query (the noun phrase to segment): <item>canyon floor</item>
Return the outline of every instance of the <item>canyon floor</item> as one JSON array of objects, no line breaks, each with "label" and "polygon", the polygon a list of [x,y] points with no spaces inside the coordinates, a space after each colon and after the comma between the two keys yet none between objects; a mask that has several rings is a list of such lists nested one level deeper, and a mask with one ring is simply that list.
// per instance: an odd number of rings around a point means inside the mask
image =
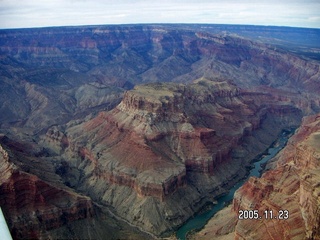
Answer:
[{"label": "canyon floor", "polygon": [[[263,153],[277,138],[283,129],[298,128],[285,149],[267,165],[267,170],[261,178],[250,178],[236,193],[232,204],[214,217],[194,238],[241,239],[319,239],[319,157],[320,67],[320,31],[316,29],[280,28],[252,26],[207,25],[155,25],[119,25],[0,30],[0,204],[14,239],[39,239],[72,238],[107,239],[150,239],[170,237],[190,218],[227,192],[236,183],[245,178],[254,160]],[[259,221],[237,220],[239,210],[254,209],[261,211],[267,208],[275,211],[284,208],[291,212],[288,221]]]}]

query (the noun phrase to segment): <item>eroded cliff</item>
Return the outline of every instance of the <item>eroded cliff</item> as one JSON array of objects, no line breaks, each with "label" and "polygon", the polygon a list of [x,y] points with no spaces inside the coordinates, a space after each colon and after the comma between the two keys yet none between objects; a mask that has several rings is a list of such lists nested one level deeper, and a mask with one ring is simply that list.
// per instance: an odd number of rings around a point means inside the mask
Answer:
[{"label": "eroded cliff", "polygon": [[[263,174],[261,178],[251,177],[235,194],[233,202],[229,207],[223,210],[223,214],[218,213],[207,225],[203,230],[196,234],[195,238],[200,239],[210,239],[215,238],[220,239],[320,239],[320,189],[319,185],[320,167],[320,157],[319,153],[320,149],[319,141],[320,125],[320,115],[315,115],[304,118],[302,124],[293,137],[291,137],[287,145],[269,165],[270,169]],[[239,210],[258,210],[262,219],[238,219],[239,215]],[[280,215],[280,211],[288,211],[285,219]],[[221,226],[221,219],[228,219],[226,226]],[[270,210],[273,215],[271,220]],[[268,211],[266,216],[264,211]]]},{"label": "eroded cliff", "polygon": [[319,100],[314,98],[319,91],[319,62],[303,58],[286,51],[230,33],[213,34],[205,28],[197,29],[185,26],[159,25],[129,25],[124,26],[61,27],[57,28],[0,30],[0,39],[1,92],[0,101],[0,128],[5,129],[16,127],[21,132],[36,133],[54,124],[63,124],[73,119],[81,119],[86,115],[115,107],[121,101],[123,91],[131,88],[136,84],[155,82],[172,82],[189,83],[196,79],[203,77],[211,79],[227,79],[239,87],[250,88],[262,85],[302,94],[308,91],[308,96],[313,110],[318,110]]},{"label": "eroded cliff", "polygon": [[115,217],[106,209],[96,204],[88,197],[82,194],[77,193],[72,189],[63,184],[62,180],[56,172],[59,172],[54,165],[57,160],[45,157],[48,154],[34,144],[23,142],[18,142],[1,135],[0,138],[0,205],[3,211],[13,239],[55,239],[63,237],[68,239],[89,238],[101,239],[106,238],[115,239],[121,237],[133,239],[151,239],[152,236],[142,233],[135,228]]},{"label": "eroded cliff", "polygon": [[[56,213],[50,233],[71,238],[82,236],[101,238],[105,234],[115,233],[110,238],[130,236],[135,231],[118,218],[147,231],[159,235],[173,231],[207,203],[211,202],[246,174],[246,168],[251,160],[266,149],[274,140],[282,128],[298,125],[302,116],[320,111],[319,86],[319,62],[288,51],[228,33],[213,34],[204,29],[193,26],[159,25],[128,25],[124,26],[103,26],[0,30],[0,132],[24,142],[18,146],[3,146],[4,151],[12,154],[11,161],[2,163],[3,177],[7,176],[6,195],[15,204],[3,203],[11,208],[19,208],[11,218],[15,219],[24,216],[19,207],[21,198],[10,188],[16,184],[23,190],[22,180],[30,183],[26,188],[34,194],[28,195],[26,205],[31,213],[45,207],[48,196],[43,196],[45,202],[41,205],[41,187],[53,193],[48,209],[55,209]],[[106,213],[97,218],[96,212],[89,218],[83,218],[82,211],[69,215],[71,210],[54,202],[55,196],[59,199],[61,195],[73,206],[81,208],[82,197],[88,200],[89,206],[94,201],[98,211],[107,212],[114,217],[105,222]],[[36,226],[35,234],[48,231],[33,217]],[[87,228],[82,228],[78,222],[89,223]],[[60,212],[72,217],[61,219]],[[35,152],[26,151],[37,147]],[[124,92],[142,83],[131,91]]]},{"label": "eroded cliff", "polygon": [[132,223],[150,232],[160,235],[171,231],[188,219],[206,203],[211,201],[246,174],[246,168],[253,157],[265,150],[284,126],[295,125],[300,122],[301,110],[294,104],[288,104],[287,100],[281,101],[276,93],[254,93],[243,91],[230,82],[200,79],[191,84],[158,83],[137,86],[132,90],[125,93],[123,101],[114,109],[108,112],[100,112],[98,116],[81,124],[71,122],[64,128],[51,128],[43,139],[42,144],[65,159],[61,175],[70,186],[87,193],[94,199],[102,204],[113,207],[114,212]]},{"label": "eroded cliff", "polygon": [[[0,194],[0,204],[6,217],[12,235],[14,239],[31,238],[40,238],[46,236],[46,232],[52,229],[58,228],[66,224],[66,223],[88,218],[93,217],[93,206],[91,200],[87,197],[78,194],[62,185],[54,174],[54,168],[50,170],[50,164],[40,164],[36,158],[29,157],[23,153],[19,145],[14,146],[15,142],[11,142],[5,136],[1,136],[0,157],[1,163]],[[36,172],[42,177],[46,173],[38,173],[44,171],[51,176],[45,176],[46,181],[33,174]],[[36,166],[37,170],[31,170],[31,168]]]}]

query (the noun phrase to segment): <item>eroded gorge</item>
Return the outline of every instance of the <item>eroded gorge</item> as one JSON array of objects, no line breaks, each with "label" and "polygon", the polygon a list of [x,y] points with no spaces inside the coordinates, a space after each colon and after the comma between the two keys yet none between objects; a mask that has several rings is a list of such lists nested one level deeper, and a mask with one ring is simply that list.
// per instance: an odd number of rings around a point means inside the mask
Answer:
[{"label": "eroded gorge", "polygon": [[[235,212],[241,207],[248,207],[250,202],[256,202],[252,189],[264,192],[266,186],[272,185],[274,190],[264,196],[266,202],[273,201],[284,201],[293,212],[297,212],[297,203],[303,204],[303,221],[299,218],[299,228],[296,237],[319,237],[319,225],[314,224],[319,218],[319,196],[315,179],[319,178],[318,139],[317,114],[320,109],[320,62],[306,53],[289,51],[296,48],[294,40],[281,46],[264,40],[264,31],[278,39],[282,37],[268,28],[246,26],[245,30],[223,26],[163,25],[124,25],[4,30],[0,30],[0,145],[0,194],[0,204],[14,238],[71,238],[150,239],[170,236],[191,217],[246,176],[253,160],[271,145],[283,129],[294,127],[300,129],[289,142],[298,147],[290,149],[289,144],[267,167],[268,171],[259,179],[250,179],[236,194],[233,204],[229,208],[229,229],[223,228],[209,236],[227,235],[232,239],[246,239],[246,229],[255,227],[254,223],[237,221]],[[296,31],[302,35],[320,36],[317,30],[283,28],[287,31]],[[276,182],[286,177],[293,180],[289,190],[278,187]],[[307,197],[283,198],[284,194],[294,193],[298,187]],[[269,229],[267,221],[265,229],[256,235],[253,230],[247,235],[253,238],[273,235],[263,235]],[[307,125],[310,141],[299,137]],[[277,231],[289,232],[288,236],[294,236],[292,228],[284,226]],[[312,48],[319,48],[316,40]],[[201,231],[198,237],[206,237]]]}]

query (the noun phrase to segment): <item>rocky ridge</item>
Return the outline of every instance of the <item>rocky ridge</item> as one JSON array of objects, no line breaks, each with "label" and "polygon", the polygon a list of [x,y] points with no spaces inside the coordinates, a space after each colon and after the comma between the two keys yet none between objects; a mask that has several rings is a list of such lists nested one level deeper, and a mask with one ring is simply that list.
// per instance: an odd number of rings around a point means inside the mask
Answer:
[{"label": "rocky ridge", "polygon": [[[190,85],[167,83],[161,83],[136,86],[134,90],[126,92],[123,100],[116,108],[109,112],[100,112],[98,116],[79,125],[71,123],[63,129],[50,129],[41,143],[66,159],[65,172],[62,176],[72,186],[83,192],[88,192],[91,197],[102,204],[111,206],[118,215],[150,232],[161,235],[178,226],[208,201],[214,200],[204,196],[217,196],[225,191],[225,187],[243,177],[246,172],[245,167],[255,155],[259,154],[270,144],[275,136],[266,137],[263,141],[257,132],[266,127],[273,127],[276,135],[285,126],[298,124],[301,111],[294,105],[288,105],[286,100],[281,102],[277,96],[270,93],[253,94],[241,90],[232,84],[224,81],[219,82],[206,79],[200,79]],[[178,209],[174,203],[181,195],[186,196]],[[254,149],[245,147],[252,141],[256,141]],[[75,168],[82,174],[75,174],[74,178],[70,177]]]},{"label": "rocky ridge", "polygon": [[19,132],[36,133],[54,124],[63,124],[75,118],[80,119],[91,113],[95,114],[101,110],[110,110],[121,101],[124,90],[130,89],[136,84],[155,82],[175,82],[186,83],[202,77],[213,79],[226,79],[241,87],[249,88],[260,85],[283,89],[297,93],[307,91],[312,102],[313,95],[319,92],[319,62],[305,59],[289,52],[230,33],[211,33],[203,29],[199,31],[192,28],[170,25],[129,25],[124,26],[61,27],[57,28],[0,30],[0,53],[1,99],[0,111],[1,129],[19,128]]},{"label": "rocky ridge", "polygon": [[[257,42],[229,33],[212,33],[193,28],[169,25],[128,25],[4,30],[0,30],[0,132],[24,142],[20,149],[31,149],[38,144],[36,153],[21,154],[4,145],[5,152],[17,154],[14,165],[24,172],[39,177],[30,185],[37,185],[40,180],[62,192],[67,191],[72,201],[78,196],[85,195],[106,211],[111,210],[115,216],[120,217],[144,230],[159,235],[172,232],[206,204],[225,191],[246,174],[246,167],[252,159],[270,145],[282,128],[298,125],[302,115],[319,112],[319,62],[276,47]],[[104,222],[101,218],[95,221],[96,217],[84,218],[80,212],[77,222],[72,218],[57,222],[55,231],[61,235],[70,237],[85,236],[104,236],[102,229],[109,227],[107,232],[117,232],[126,224],[112,225],[115,220]],[[125,92],[136,84],[173,81],[177,83],[159,83],[136,86],[134,90]],[[91,229],[83,229],[77,224],[79,220],[90,224]],[[10,171],[6,162],[3,167],[5,177]],[[76,230],[80,235],[70,234],[71,224]],[[49,171],[47,175],[38,170],[38,165]],[[39,227],[36,233],[49,231]],[[33,187],[33,194],[39,190]],[[21,216],[19,211],[14,216]]]},{"label": "rocky ridge", "polygon": [[[233,202],[229,207],[223,210],[224,214],[217,214],[207,225],[204,229],[195,235],[195,239],[271,239],[320,239],[320,228],[319,224],[320,220],[320,204],[319,171],[320,167],[319,162],[320,157],[319,153],[320,147],[319,143],[320,121],[320,115],[315,115],[304,118],[301,126],[293,137],[291,137],[287,145],[273,161],[269,165],[270,169],[263,174],[261,178],[257,178],[251,177],[235,194]],[[238,211],[241,210],[258,210],[262,217],[265,210],[272,211],[275,217],[279,217],[278,214],[280,210],[288,210],[288,219],[265,219],[265,217],[259,220],[238,220]],[[224,227],[220,223],[222,218],[228,218],[227,223]]]},{"label": "rocky ridge", "polygon": [[[14,239],[28,238],[38,238],[46,236],[46,232],[52,229],[58,228],[64,225],[68,222],[76,221],[80,219],[85,219],[93,216],[93,205],[91,201],[88,197],[82,196],[67,188],[55,179],[53,184],[40,178],[34,174],[30,173],[30,168],[32,164],[28,163],[28,167],[22,165],[31,160],[35,166],[37,165],[37,171],[44,171],[40,168],[46,167],[45,164],[40,165],[37,160],[32,158],[20,160],[17,158],[27,158],[21,151],[17,156],[14,149],[13,142],[8,142],[9,140],[4,136],[1,137],[0,155],[1,165],[0,173],[1,178],[0,193],[1,191],[0,203],[4,213],[7,217],[8,224],[10,227],[12,235]],[[11,150],[8,146],[12,146]],[[51,176],[46,178],[53,178]]]},{"label": "rocky ridge", "polygon": [[58,174],[61,169],[54,166],[59,160],[54,158],[48,157],[46,152],[34,144],[23,142],[18,142],[2,135],[0,137],[0,205],[3,211],[13,239],[57,239],[63,237],[68,239],[89,238],[101,239],[104,238],[116,239],[122,237],[129,239],[152,239],[153,237],[140,231],[134,227],[111,214],[109,210],[96,204],[87,196],[78,193],[64,184]]}]

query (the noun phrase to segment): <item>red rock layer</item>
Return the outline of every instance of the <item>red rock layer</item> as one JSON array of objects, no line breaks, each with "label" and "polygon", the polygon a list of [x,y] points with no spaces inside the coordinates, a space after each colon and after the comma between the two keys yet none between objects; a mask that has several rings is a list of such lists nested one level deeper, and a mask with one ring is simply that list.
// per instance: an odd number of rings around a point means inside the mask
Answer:
[{"label": "red rock layer", "polygon": [[[320,115],[305,117],[301,126],[294,136],[291,137],[286,147],[276,156],[274,164],[277,164],[273,169],[264,173],[261,178],[251,177],[235,194],[232,205],[224,209],[222,213],[218,213],[209,222],[206,227],[194,236],[194,239],[274,239],[278,240],[287,239],[320,239],[320,143],[319,139],[320,133]],[[252,211],[257,210],[261,219],[239,219],[239,210]],[[283,220],[284,215],[280,216],[280,211],[288,211],[288,215]],[[271,219],[270,210],[274,218]]]},{"label": "red rock layer", "polygon": [[161,199],[173,192],[179,187],[184,186],[187,172],[199,172],[214,175],[217,168],[231,161],[231,152],[238,147],[243,138],[252,134],[260,125],[266,114],[280,115],[295,114],[299,111],[294,105],[290,105],[269,93],[262,93],[253,95],[248,92],[242,92],[235,86],[225,81],[215,82],[205,79],[201,79],[191,85],[175,84],[152,84],[138,87],[126,93],[122,102],[113,110],[109,112],[102,112],[95,118],[82,124],[70,127],[65,134],[52,127],[48,132],[45,140],[46,144],[59,152],[64,150],[68,157],[80,157],[86,164],[74,159],[75,166],[88,165],[92,173],[98,178],[103,178],[109,183],[127,186],[133,188],[141,196],[156,196]]},{"label": "red rock layer", "polygon": [[9,228],[14,239],[37,239],[46,235],[49,230],[61,227],[67,223],[82,219],[93,217],[93,205],[89,198],[82,196],[63,186],[59,187],[42,180],[38,177],[32,174],[25,172],[10,160],[10,158],[18,158],[11,149],[5,150],[0,144],[0,205],[6,217]]},{"label": "red rock layer", "polygon": [[286,147],[277,158],[277,165],[274,170],[269,170],[260,178],[250,178],[248,182],[236,192],[233,203],[233,211],[237,212],[241,209],[251,210],[256,209],[262,214],[266,210],[272,211],[275,217],[279,217],[279,210],[286,210],[290,213],[287,220],[275,219],[272,220],[262,217],[262,220],[239,220],[235,229],[235,239],[320,239],[320,188],[319,184],[320,176],[320,115],[305,118],[298,132],[291,138]]},{"label": "red rock layer", "polygon": [[[295,103],[278,97],[284,94],[273,93],[270,89],[253,93],[241,90],[228,81],[213,81],[203,78],[189,85],[170,83],[160,83],[137,86],[132,90],[125,93],[123,101],[115,108],[108,112],[101,112],[94,118],[79,124],[71,122],[64,128],[52,126],[42,140],[42,144],[66,159],[66,170],[60,175],[72,186],[86,192],[95,200],[105,205],[112,206],[117,214],[144,229],[159,235],[181,224],[213,197],[224,192],[227,187],[245,175],[245,166],[271,143],[284,125],[289,126],[298,122],[301,114]],[[257,130],[268,134],[266,141],[256,134]],[[80,173],[73,178],[68,177],[73,174],[73,168]],[[176,201],[180,201],[180,207],[176,207]],[[178,199],[184,196],[183,203]],[[254,145],[249,150],[248,145]]]}]

